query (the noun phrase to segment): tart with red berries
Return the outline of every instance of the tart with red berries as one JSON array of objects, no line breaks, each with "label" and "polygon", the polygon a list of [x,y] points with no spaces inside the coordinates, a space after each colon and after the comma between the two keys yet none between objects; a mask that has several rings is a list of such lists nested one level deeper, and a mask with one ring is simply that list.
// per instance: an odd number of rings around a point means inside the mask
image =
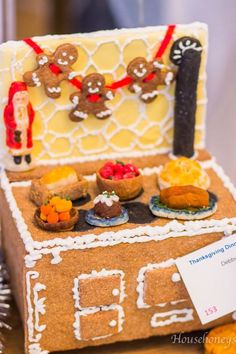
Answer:
[{"label": "tart with red berries", "polygon": [[120,161],[113,162],[109,160],[97,173],[97,184],[100,191],[102,192],[106,191],[110,192],[114,191],[121,201],[128,200],[132,199],[136,197],[141,193],[143,181],[142,180],[142,176],[139,170],[135,165],[128,163],[126,164]]}]

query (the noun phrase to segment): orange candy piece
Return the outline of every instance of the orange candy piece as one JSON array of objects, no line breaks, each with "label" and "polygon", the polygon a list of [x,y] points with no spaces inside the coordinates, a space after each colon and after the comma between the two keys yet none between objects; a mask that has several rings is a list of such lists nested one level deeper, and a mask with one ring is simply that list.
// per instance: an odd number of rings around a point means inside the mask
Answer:
[{"label": "orange candy piece", "polygon": [[47,221],[47,216],[41,212],[40,215],[41,220],[46,221]]},{"label": "orange candy piece", "polygon": [[72,202],[69,200],[63,199],[55,205],[56,211],[60,213],[67,212],[71,210],[72,206]]},{"label": "orange candy piece", "polygon": [[58,213],[54,212],[50,213],[47,217],[47,222],[50,223],[57,223],[59,221],[59,217]]},{"label": "orange candy piece", "polygon": [[70,220],[70,213],[68,210],[67,212],[63,212],[59,214],[59,220],[62,221],[66,221]]},{"label": "orange candy piece", "polygon": [[55,211],[55,209],[52,205],[48,204],[46,205],[42,205],[40,208],[41,213],[46,216]]},{"label": "orange candy piece", "polygon": [[40,208],[40,218],[44,221],[50,223],[56,223],[60,221],[66,221],[70,220],[70,211],[72,207],[72,203],[71,200],[68,200],[64,198],[62,198],[58,196],[53,196],[55,197],[52,197],[48,204],[42,205]]}]

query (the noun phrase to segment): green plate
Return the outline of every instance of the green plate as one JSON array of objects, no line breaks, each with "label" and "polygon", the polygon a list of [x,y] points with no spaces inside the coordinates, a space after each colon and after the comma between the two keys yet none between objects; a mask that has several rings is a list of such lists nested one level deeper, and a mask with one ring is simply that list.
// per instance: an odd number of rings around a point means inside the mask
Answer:
[{"label": "green plate", "polygon": [[173,219],[192,220],[197,220],[206,218],[210,216],[216,212],[217,208],[217,198],[213,193],[209,193],[209,196],[210,202],[208,207],[205,207],[194,210],[184,209],[172,209],[160,202],[160,196],[152,196],[149,205],[149,207],[152,213],[156,216]]}]

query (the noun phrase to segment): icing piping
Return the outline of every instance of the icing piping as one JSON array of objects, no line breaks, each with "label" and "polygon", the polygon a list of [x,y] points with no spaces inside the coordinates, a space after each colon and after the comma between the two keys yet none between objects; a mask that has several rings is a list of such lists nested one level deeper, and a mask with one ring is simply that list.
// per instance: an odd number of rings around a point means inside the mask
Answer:
[{"label": "icing piping", "polygon": [[[91,307],[83,308],[80,305],[79,282],[81,280],[101,277],[105,277],[113,275],[120,275],[120,284],[119,295],[120,293],[119,304],[121,304],[125,297],[125,291],[124,272],[120,270],[109,270],[103,269],[98,272],[95,270],[88,274],[82,274],[74,279],[74,286],[72,290],[73,294],[73,297],[75,301],[75,308],[79,310],[75,312],[74,332],[76,339],[81,340],[87,340],[81,338],[80,323],[80,317],[89,315],[100,311],[104,311],[115,310],[118,312],[118,333],[122,331],[122,327],[124,320],[124,312],[122,306],[116,304],[112,304],[108,306]],[[89,340],[96,340],[106,338],[113,334],[108,334],[103,336],[90,338]],[[117,323],[116,320],[109,322],[110,327],[115,327]],[[114,326],[114,321],[116,323]],[[112,322],[113,325],[110,324]]]},{"label": "icing piping", "polygon": [[168,305],[172,305],[173,306],[183,302],[189,301],[186,299],[181,299],[179,300],[175,300],[168,303],[169,302],[165,303],[161,303],[154,305],[162,308]]},{"label": "icing piping", "polygon": [[[46,329],[46,325],[40,325],[39,323],[40,315],[45,315],[45,305],[44,303],[46,299],[45,297],[39,298],[38,293],[43,290],[46,290],[46,286],[38,282],[34,285],[33,290],[33,303],[32,305],[31,279],[35,280],[39,277],[39,273],[35,271],[28,271],[26,274],[26,297],[28,312],[27,326],[28,328],[28,338],[29,342],[34,343],[39,342],[42,336],[42,332]],[[31,352],[36,354],[41,352],[38,348],[39,344],[35,345],[30,344],[31,348],[30,347]],[[46,350],[45,352],[44,354],[48,353]]]},{"label": "icing piping", "polygon": [[50,352],[46,350],[44,350],[42,351],[39,343],[33,343],[35,344],[30,344],[28,348],[29,352],[29,354],[47,354]]},{"label": "icing piping", "polygon": [[[150,323],[153,328],[161,327],[172,324],[173,323],[182,322],[186,322],[194,320],[193,315],[193,309],[189,309],[187,308],[185,309],[178,309],[162,313],[156,313],[152,316],[151,321]],[[165,320],[159,320],[158,322],[158,318],[162,318],[167,317],[169,316],[169,318]],[[184,316],[177,316],[179,315],[186,315]]]},{"label": "icing piping", "polygon": [[[57,256],[53,263],[57,263],[60,261],[59,256],[60,252],[75,249],[84,249],[100,247],[113,246],[122,243],[130,243],[156,241],[160,241],[170,237],[193,236],[209,233],[218,232],[224,232],[231,233],[236,231],[236,217],[230,218],[224,218],[220,220],[213,219],[209,220],[187,221],[183,223],[173,220],[163,226],[152,226],[148,225],[126,230],[121,230],[117,232],[105,232],[99,235],[91,234],[74,237],[70,236],[64,239],[58,237],[54,239],[39,242],[33,240],[28,228],[18,207],[12,191],[11,185],[4,170],[1,170],[1,186],[4,191],[8,203],[17,227],[26,249],[28,253],[25,257],[25,261],[26,267],[32,267],[36,264],[37,260],[41,259],[43,255],[52,253],[56,249]],[[236,201],[236,190],[232,183],[226,175],[221,167],[213,159],[202,163],[204,168],[212,168]],[[150,169],[143,169],[145,174],[151,173],[155,173],[162,167],[157,167],[152,170]]]}]

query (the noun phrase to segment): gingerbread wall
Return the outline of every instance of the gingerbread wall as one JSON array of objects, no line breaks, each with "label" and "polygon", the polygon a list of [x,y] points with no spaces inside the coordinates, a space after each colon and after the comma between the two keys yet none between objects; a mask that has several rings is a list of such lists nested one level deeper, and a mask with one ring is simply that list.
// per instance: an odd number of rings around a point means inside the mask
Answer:
[{"label": "gingerbread wall", "polygon": [[[197,315],[175,265],[175,258],[204,246],[220,238],[220,234],[207,234],[190,238],[167,239],[159,242],[150,242],[142,244],[122,244],[112,247],[90,249],[85,251],[79,250],[72,250],[61,253],[62,261],[56,265],[51,265],[51,256],[44,256],[37,264],[34,269],[28,271],[26,275],[30,291],[33,311],[32,320],[34,330],[33,338],[41,334],[40,344],[41,350],[53,351],[67,349],[72,349],[112,342],[143,338],[154,335],[164,335],[170,333],[195,330],[202,327]],[[34,305],[43,301],[44,311],[40,313],[40,306]],[[223,317],[218,322],[230,321],[230,317]],[[37,326],[47,326],[41,332],[37,331]],[[28,343],[26,339],[26,346],[28,349]]]},{"label": "gingerbread wall", "polygon": [[[167,151],[171,150],[173,133],[173,117],[175,84],[160,87],[159,97],[152,103],[146,104],[139,100],[137,94],[131,94],[126,87],[116,90],[114,99],[107,104],[114,114],[107,120],[100,120],[92,116],[82,122],[77,123],[70,120],[68,116],[73,104],[69,101],[69,95],[77,90],[69,82],[65,81],[61,84],[62,94],[59,99],[51,99],[46,96],[42,87],[29,88],[30,99],[36,112],[36,116],[33,128],[34,147],[33,154],[43,163],[61,158],[74,158],[82,160],[94,159],[98,155],[109,159],[109,156],[136,155],[144,153],[148,154]],[[78,50],[79,58],[72,68],[80,77],[92,72],[98,72],[104,75],[108,84],[115,80],[119,80],[125,76],[127,66],[131,60],[138,56],[142,56],[151,61],[164,37],[167,27],[149,27],[151,28],[109,31],[105,31],[96,33],[39,37],[34,38],[44,51],[53,52],[60,44],[68,42],[74,44]],[[2,59],[0,65],[0,115],[7,101],[8,90],[12,81],[22,80],[23,72],[36,68],[35,53],[23,40],[18,42],[10,42],[0,45],[0,55]],[[197,102],[195,142],[196,148],[202,148],[204,144],[204,125],[206,101],[205,83],[206,79],[205,71],[207,46],[207,27],[202,24],[197,23],[189,25],[177,25],[173,37],[173,41],[184,35],[193,36],[201,41],[203,48],[199,81]],[[170,44],[163,56],[164,64],[173,67],[169,59]],[[0,135],[5,136],[5,130],[1,121],[0,128]],[[0,151],[5,151],[4,139],[1,139]]]}]

